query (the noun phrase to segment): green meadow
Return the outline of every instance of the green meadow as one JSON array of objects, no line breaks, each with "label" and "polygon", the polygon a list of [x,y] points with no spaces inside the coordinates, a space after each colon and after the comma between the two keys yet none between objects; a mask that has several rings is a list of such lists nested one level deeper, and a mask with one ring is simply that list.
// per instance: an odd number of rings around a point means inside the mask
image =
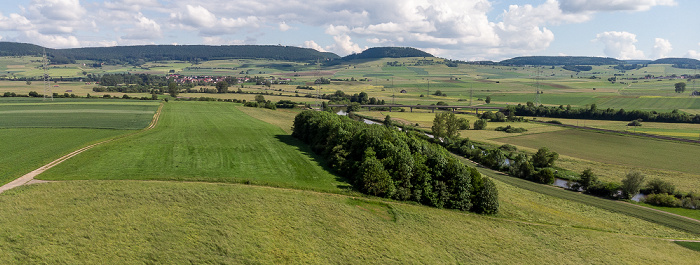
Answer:
[{"label": "green meadow", "polygon": [[85,152],[44,173],[38,178],[48,180],[94,179],[121,179],[168,180],[222,182],[248,182],[337,192],[347,185],[321,167],[321,158],[311,154],[308,148],[276,126],[262,122],[238,110],[235,104],[218,102],[165,102],[163,113],[156,128],[129,138],[104,144]]}]

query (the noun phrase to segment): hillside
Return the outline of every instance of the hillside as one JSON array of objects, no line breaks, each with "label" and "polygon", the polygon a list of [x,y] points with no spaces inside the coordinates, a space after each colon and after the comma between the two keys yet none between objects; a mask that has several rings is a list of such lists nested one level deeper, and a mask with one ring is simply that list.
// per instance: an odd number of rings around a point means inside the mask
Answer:
[{"label": "hillside", "polygon": [[499,62],[500,65],[545,65],[549,66],[564,65],[612,65],[623,64],[624,62],[613,58],[597,57],[571,56],[528,56],[524,57],[517,57],[505,60]]},{"label": "hillside", "polygon": [[648,64],[671,64],[674,66],[672,67],[687,69],[696,69],[700,67],[700,61],[695,59],[683,58],[662,58],[664,59],[659,59],[651,62]]},{"label": "hillside", "polygon": [[408,47],[373,47],[375,48],[370,48],[358,54],[353,54],[346,56],[342,58],[343,60],[366,59],[391,58],[418,57],[435,57],[431,54],[414,48]]},{"label": "hillside", "polygon": [[[140,46],[93,47],[64,49],[45,49],[48,55],[53,63],[70,63],[76,60],[90,60],[115,64],[127,63],[136,64],[152,61],[172,60],[189,61],[204,61],[218,59],[235,59],[252,58],[295,61],[331,60],[341,58],[337,55],[332,53],[323,53],[312,49],[286,46],[262,45],[234,45],[220,46],[198,45],[145,45]],[[42,47],[31,44],[0,42],[0,56],[10,56],[41,55]]]}]

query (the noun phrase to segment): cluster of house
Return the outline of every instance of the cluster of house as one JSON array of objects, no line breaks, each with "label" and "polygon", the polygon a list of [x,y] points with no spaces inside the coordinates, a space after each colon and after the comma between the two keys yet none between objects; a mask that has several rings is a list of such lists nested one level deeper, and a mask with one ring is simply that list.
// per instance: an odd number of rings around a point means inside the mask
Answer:
[{"label": "cluster of house", "polygon": [[237,83],[258,82],[262,79],[265,80],[270,80],[274,84],[285,84],[290,82],[292,80],[289,78],[279,78],[272,76],[267,77],[263,78],[257,77],[252,78],[248,76],[242,77],[218,76],[187,76],[176,74],[168,74],[168,79],[172,78],[175,82],[180,83],[216,83],[220,81],[225,81],[226,79],[235,78],[237,81]]}]

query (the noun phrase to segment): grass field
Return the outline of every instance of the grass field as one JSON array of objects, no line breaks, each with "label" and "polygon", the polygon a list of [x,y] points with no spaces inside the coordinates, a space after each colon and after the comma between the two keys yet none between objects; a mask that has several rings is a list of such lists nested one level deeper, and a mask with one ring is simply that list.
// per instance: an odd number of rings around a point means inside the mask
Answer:
[{"label": "grass field", "polygon": [[32,128],[14,128],[10,129],[0,129],[0,138],[4,144],[0,144],[0,160],[0,185],[3,185],[13,180],[62,156],[89,144],[100,140],[107,139],[132,132],[128,130],[77,129],[45,128],[40,129]]},{"label": "grass field", "polygon": [[219,102],[171,102],[165,104],[164,111],[156,128],[131,138],[105,144],[94,148],[44,173],[38,178],[50,180],[89,179],[119,179],[174,180],[221,182],[241,182],[250,181],[255,183],[338,192],[347,185],[321,167],[319,158],[311,154],[308,148],[276,126],[262,122],[243,113],[237,109],[236,104]]},{"label": "grass field", "polygon": [[645,122],[643,122],[641,127],[627,126],[629,121],[596,120],[580,119],[545,118],[544,118],[538,118],[541,120],[556,120],[568,125],[584,126],[589,127],[612,130],[636,132],[641,132],[649,134],[670,136],[674,137],[691,139],[695,140],[700,137],[700,124],[678,123]]},{"label": "grass field", "polygon": [[0,212],[12,214],[1,214],[0,263],[292,263],[488,263],[511,264],[526,262],[566,264],[599,263],[657,264],[662,263],[690,264],[700,259],[700,253],[664,240],[569,227],[546,225],[534,225],[502,219],[412,205],[398,204],[319,193],[240,185],[217,184],[129,181],[70,181],[26,186],[0,194]]},{"label": "grass field", "polygon": [[75,100],[68,99],[64,100],[33,102],[38,99],[24,98],[19,98],[11,102],[0,103],[0,128],[20,128],[24,127],[47,128],[88,128],[111,129],[140,129],[147,126],[155,112],[159,103],[155,101],[109,100],[100,99],[88,100],[83,99]]},{"label": "grass field", "polygon": [[634,137],[598,133],[589,131],[568,129],[561,131],[500,138],[496,141],[533,148],[545,147],[565,155],[600,162],[621,164],[635,167],[664,169],[690,173],[698,173],[693,158],[700,156],[700,148],[696,145]]}]

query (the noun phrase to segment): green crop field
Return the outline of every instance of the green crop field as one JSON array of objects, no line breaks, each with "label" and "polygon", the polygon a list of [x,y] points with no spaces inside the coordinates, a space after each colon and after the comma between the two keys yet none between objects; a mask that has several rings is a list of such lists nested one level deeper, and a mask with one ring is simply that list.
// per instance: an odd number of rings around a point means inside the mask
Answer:
[{"label": "green crop field", "polygon": [[697,145],[626,136],[599,133],[590,131],[568,129],[561,131],[500,138],[496,141],[534,148],[547,147],[561,154],[584,159],[608,163],[615,163],[644,168],[657,168],[692,173],[697,173],[697,169],[692,161],[700,155],[700,149]]},{"label": "green crop field", "polygon": [[63,99],[53,101],[31,102],[37,99],[17,98],[23,100],[18,100],[11,103],[0,103],[0,128],[40,127],[45,128],[90,128],[113,129],[138,129],[145,128],[150,122],[158,106],[158,102],[150,101],[118,100],[106,100],[102,99],[88,100],[83,99],[79,100]]},{"label": "green crop field", "polygon": [[341,182],[333,175],[319,167],[319,158],[311,154],[308,148],[276,126],[262,122],[245,114],[237,109],[235,104],[216,102],[171,102],[166,103],[158,125],[155,129],[130,138],[98,146],[44,173],[39,178],[49,180],[92,179],[189,180],[193,181],[236,182],[250,181],[255,183],[300,188],[310,188],[327,191],[340,191],[346,184]]},{"label": "green crop field", "polygon": [[240,185],[221,184],[127,181],[67,181],[26,186],[3,193],[0,197],[0,211],[7,214],[1,214],[0,263],[330,263],[412,263],[520,263],[524,261],[539,263],[666,263],[689,264],[700,259],[699,253],[665,240],[556,225],[539,225],[418,206],[310,192]]}]

